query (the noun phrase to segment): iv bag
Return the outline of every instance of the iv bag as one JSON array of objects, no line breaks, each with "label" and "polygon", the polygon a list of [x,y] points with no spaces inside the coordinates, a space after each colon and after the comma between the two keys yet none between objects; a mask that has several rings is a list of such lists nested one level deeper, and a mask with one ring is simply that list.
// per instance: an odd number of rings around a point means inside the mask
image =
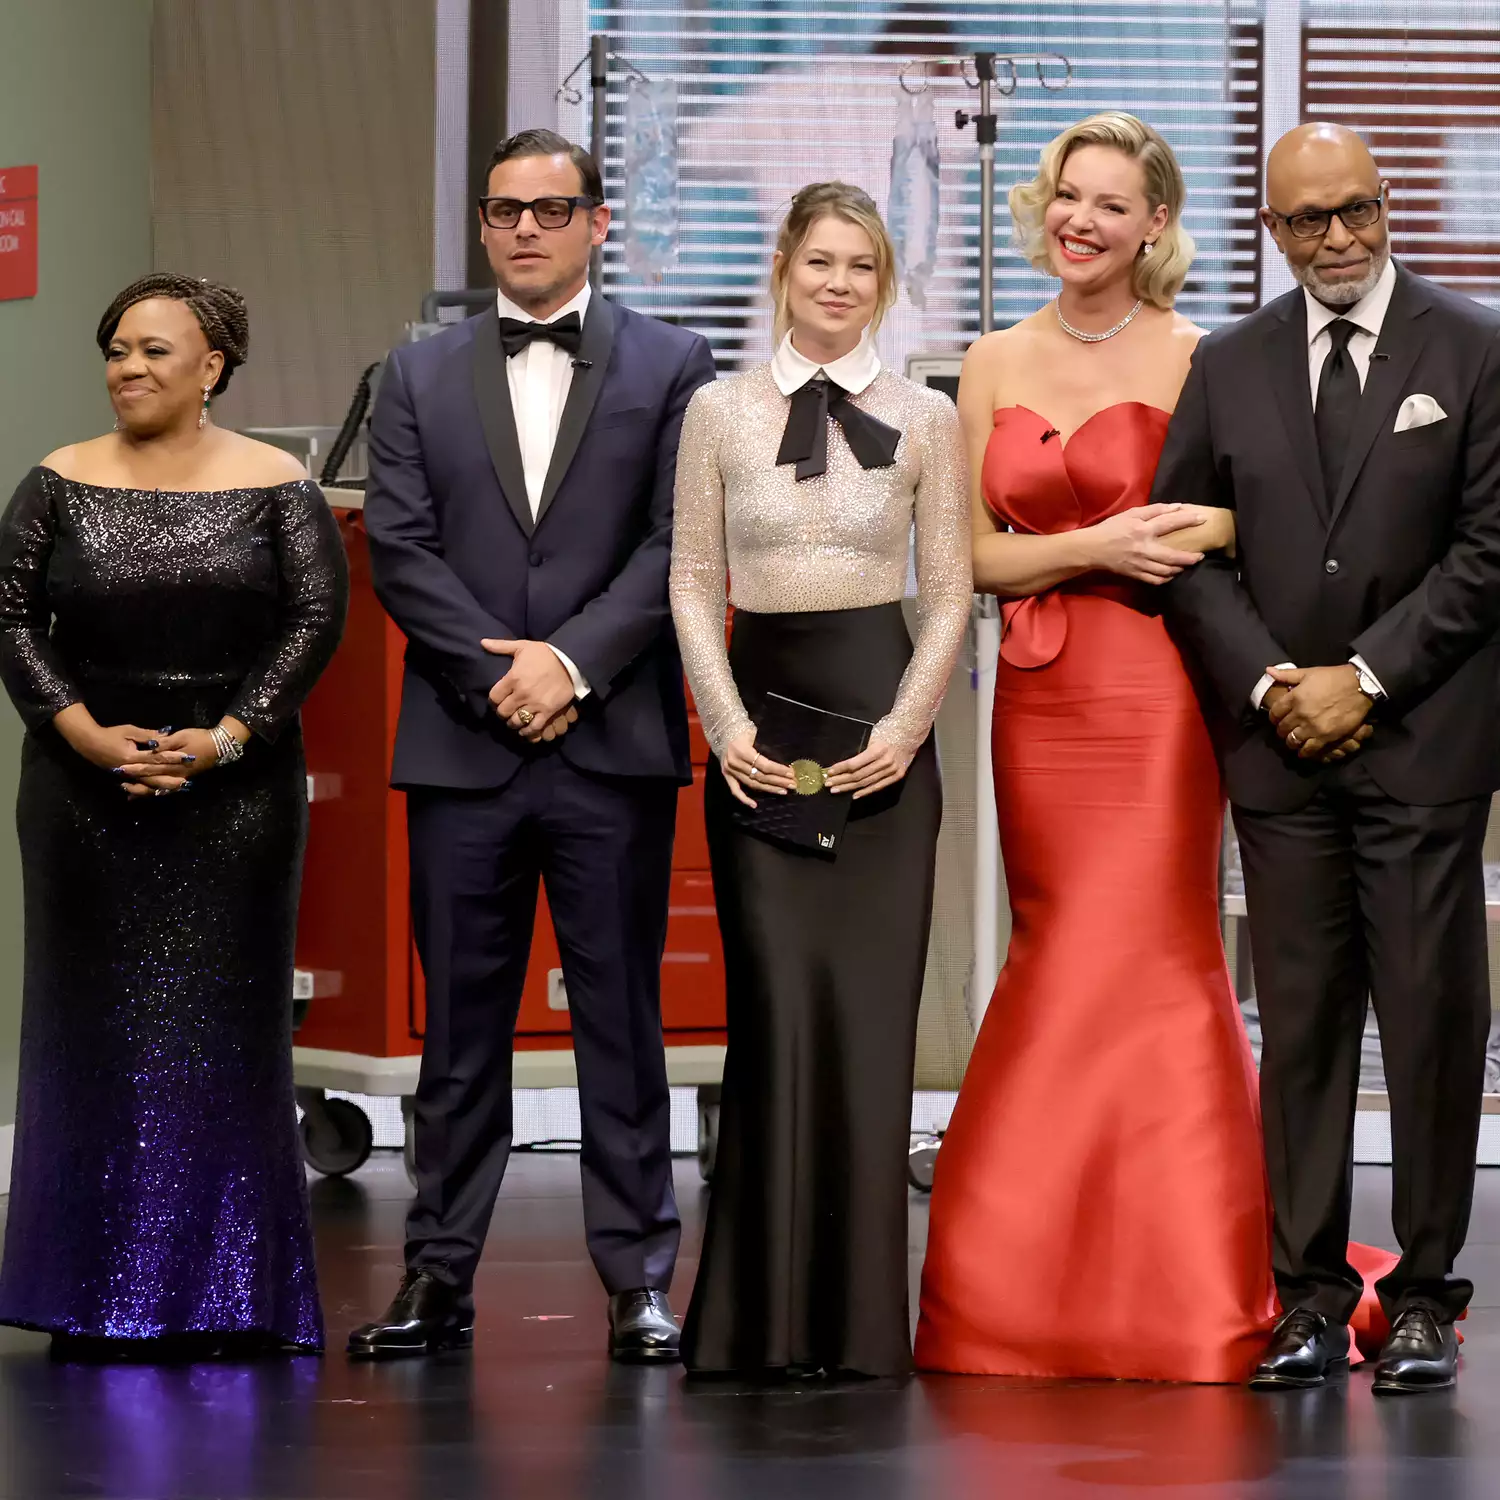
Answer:
[{"label": "iv bag", "polygon": [[674,81],[645,81],[633,77],[626,92],[624,151],[626,223],[623,244],[626,264],[632,275],[659,282],[667,267],[677,262],[680,219],[677,135],[677,87]]},{"label": "iv bag", "polygon": [[939,222],[939,154],[932,95],[924,91],[914,99],[904,88],[899,91],[897,131],[893,142],[888,222],[896,251],[898,276],[916,308],[925,310],[927,289],[937,262]]}]

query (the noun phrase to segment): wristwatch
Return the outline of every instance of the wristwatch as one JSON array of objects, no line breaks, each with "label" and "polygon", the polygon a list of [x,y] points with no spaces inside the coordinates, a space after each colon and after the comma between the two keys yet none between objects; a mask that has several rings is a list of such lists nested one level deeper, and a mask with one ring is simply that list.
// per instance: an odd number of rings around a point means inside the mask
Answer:
[{"label": "wristwatch", "polygon": [[1358,663],[1350,663],[1355,666],[1359,690],[1375,702],[1380,701],[1384,696],[1382,688],[1376,678],[1370,673],[1366,667]]}]

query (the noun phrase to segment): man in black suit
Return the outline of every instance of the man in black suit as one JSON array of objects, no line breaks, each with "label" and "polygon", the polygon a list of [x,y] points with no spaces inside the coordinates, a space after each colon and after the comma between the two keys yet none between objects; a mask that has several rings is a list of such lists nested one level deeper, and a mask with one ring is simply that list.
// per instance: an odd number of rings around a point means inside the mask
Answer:
[{"label": "man in black suit", "polygon": [[496,307],[430,339],[391,353],[372,418],[366,517],[375,590],[409,642],[392,782],[407,791],[414,931],[426,981],[427,1027],[414,1117],[417,1194],[407,1222],[406,1275],[386,1314],[351,1335],[350,1353],[365,1357],[426,1353],[472,1341],[472,1285],[512,1139],[511,1051],[540,884],[545,880],[571,1012],[581,1111],[583,1206],[589,1250],[609,1294],[610,1348],[617,1360],[677,1359],[678,1333],[667,1297],[681,1231],[671,1182],[669,1100],[658,996],[678,788],[691,779],[685,699],[667,592],[676,453],[683,414],[692,392],[715,376],[706,340],[593,296],[586,280],[590,253],[609,230],[599,171],[590,155],[549,131],[523,131],[495,148],[480,209],[482,235],[499,288]]},{"label": "man in black suit", "polygon": [[1317,1385],[1348,1357],[1348,1324],[1362,1287],[1347,1258],[1353,1132],[1364,1013],[1373,998],[1385,1058],[1393,1152],[1393,1221],[1403,1256],[1377,1287],[1393,1328],[1374,1376],[1377,1391],[1431,1390],[1456,1378],[1454,1326],[1474,1288],[1452,1272],[1469,1220],[1490,1011],[1482,855],[1490,798],[1500,775],[1500,316],[1394,265],[1388,243],[1389,189],[1359,138],[1339,127],[1307,124],[1281,139],[1268,158],[1266,223],[1301,286],[1200,344],[1167,439],[1152,500],[1202,501],[1237,512],[1237,557],[1211,557],[1167,586],[1167,615],[1228,708],[1222,757],[1243,863],[1263,1038],[1261,1087],[1267,1161],[1275,1213],[1274,1268],[1284,1314],[1251,1384],[1261,1387]]}]

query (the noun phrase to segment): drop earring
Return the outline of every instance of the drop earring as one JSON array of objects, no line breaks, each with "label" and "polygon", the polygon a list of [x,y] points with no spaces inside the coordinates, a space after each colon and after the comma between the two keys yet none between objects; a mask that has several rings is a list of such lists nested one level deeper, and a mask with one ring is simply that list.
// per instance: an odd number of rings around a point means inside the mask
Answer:
[{"label": "drop earring", "polygon": [[203,400],[198,419],[197,425],[200,430],[206,426],[208,418],[212,391],[212,387],[206,385],[203,389]]}]

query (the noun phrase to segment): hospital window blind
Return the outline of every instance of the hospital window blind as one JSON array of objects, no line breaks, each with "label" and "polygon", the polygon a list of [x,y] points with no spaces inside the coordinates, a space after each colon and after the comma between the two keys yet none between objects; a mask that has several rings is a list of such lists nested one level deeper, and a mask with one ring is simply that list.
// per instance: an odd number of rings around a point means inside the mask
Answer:
[{"label": "hospital window blind", "polygon": [[[1392,243],[1395,254],[1412,269],[1490,305],[1500,306],[1500,29],[1494,4],[1372,4],[1362,7],[1363,25],[1332,24],[1348,20],[1348,5],[1312,0],[1304,12],[1302,96],[1304,117],[1331,120],[1356,129],[1367,140],[1392,188]],[[1420,16],[1424,25],[1405,24]]]},{"label": "hospital window blind", "polygon": [[[1252,310],[1259,302],[1262,12],[1259,0],[1033,0],[1029,3],[929,0],[925,3],[711,3],[662,4],[660,0],[587,0],[589,29],[610,34],[612,48],[649,77],[678,83],[682,210],[679,261],[654,285],[628,274],[618,234],[605,251],[605,290],[631,306],[693,326],[709,336],[722,369],[764,357],[769,348],[769,312],[763,290],[776,226],[797,186],[836,175],[860,183],[886,208],[900,66],[907,58],[987,50],[1062,53],[1073,65],[1071,85],[1049,93],[1024,69],[1014,95],[999,101],[995,283],[996,324],[1015,322],[1052,296],[1056,283],[1032,270],[1011,247],[1005,190],[1032,175],[1042,146],[1067,124],[1102,108],[1126,108],[1160,129],[1180,155],[1188,185],[1187,224],[1199,248],[1180,308],[1210,327]],[[953,112],[977,108],[977,93],[952,75],[932,78],[941,155],[941,227],[938,259],[922,311],[904,293],[882,342],[888,359],[897,363],[912,351],[961,349],[978,334],[979,168],[973,129],[958,131]],[[612,203],[619,212],[626,81],[616,68],[610,92],[605,167]]]}]

